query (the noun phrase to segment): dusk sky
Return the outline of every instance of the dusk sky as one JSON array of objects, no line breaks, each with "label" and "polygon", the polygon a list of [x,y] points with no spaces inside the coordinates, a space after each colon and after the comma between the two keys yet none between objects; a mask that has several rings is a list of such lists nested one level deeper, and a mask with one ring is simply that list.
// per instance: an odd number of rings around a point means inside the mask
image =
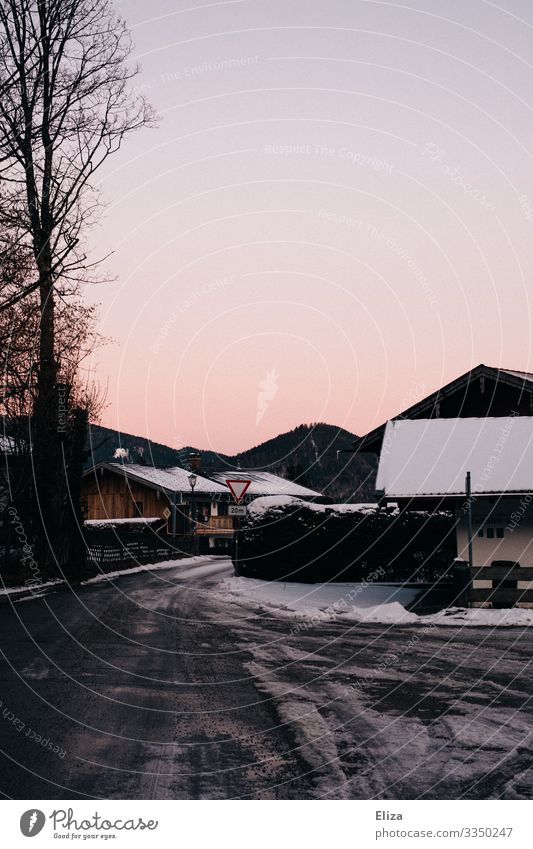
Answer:
[{"label": "dusk sky", "polygon": [[106,266],[117,282],[90,288],[88,298],[101,303],[101,330],[116,341],[98,353],[97,372],[109,395],[102,423],[178,447],[189,444],[233,454],[305,422],[325,421],[362,434],[479,362],[533,372],[530,289],[533,273],[533,87],[532,83],[533,5],[525,0],[382,2],[370,0],[236,0],[213,3],[127,0],[118,5],[131,28],[142,72],[136,82],[160,115],[159,127],[138,132],[110,161],[101,183],[108,209],[93,237],[94,255],[115,251]]}]

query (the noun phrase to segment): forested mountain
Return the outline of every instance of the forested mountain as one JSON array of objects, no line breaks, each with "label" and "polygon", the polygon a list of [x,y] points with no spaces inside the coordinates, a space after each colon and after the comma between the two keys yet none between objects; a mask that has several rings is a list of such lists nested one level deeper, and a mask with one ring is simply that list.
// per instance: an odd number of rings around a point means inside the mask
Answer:
[{"label": "forested mountain", "polygon": [[192,447],[187,447],[177,450],[150,440],[95,425],[91,426],[91,439],[89,463],[112,459],[117,449],[127,449],[129,461],[161,466],[181,465],[187,467],[191,453],[198,453],[201,458],[201,471],[207,473],[226,470],[233,472],[237,469],[270,471],[314,489],[339,502],[352,501],[374,501],[376,461],[372,455],[343,453],[337,455],[337,451],[349,448],[356,436],[341,428],[322,423],[302,425],[237,455],[231,456]]}]

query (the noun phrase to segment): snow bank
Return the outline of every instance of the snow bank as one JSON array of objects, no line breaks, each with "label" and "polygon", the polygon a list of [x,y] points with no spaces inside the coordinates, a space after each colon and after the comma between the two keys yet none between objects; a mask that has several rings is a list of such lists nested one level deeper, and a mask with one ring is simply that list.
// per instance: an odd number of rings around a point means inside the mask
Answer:
[{"label": "snow bank", "polygon": [[254,579],[234,577],[221,582],[220,593],[227,600],[244,602],[291,612],[301,618],[323,621],[336,619],[362,621],[402,622],[406,623],[418,621],[419,617],[407,612],[405,606],[411,603],[422,590],[392,584],[358,583],[307,584],[287,582],[270,582]]},{"label": "snow bank", "polygon": [[382,624],[422,625],[466,627],[522,627],[533,626],[533,610],[515,608],[502,610],[450,608],[428,616],[419,616],[405,609],[424,589],[392,584],[368,583],[345,583],[307,584],[277,581],[270,582],[249,578],[233,577],[220,582],[218,591],[223,600],[246,604],[253,604],[288,615],[298,621],[305,620],[313,624],[330,621],[359,622]]},{"label": "snow bank", "polygon": [[45,582],[38,582],[32,585],[26,585],[11,587],[5,587],[0,590],[0,597],[15,595],[22,593],[31,593],[34,598],[37,591],[45,588],[49,588],[65,583],[60,579],[55,579]]},{"label": "snow bank", "polygon": [[102,573],[81,583],[82,586],[91,585],[99,583],[122,576],[126,576],[142,572],[152,572],[180,567],[184,568],[198,563],[202,563],[206,561],[206,556],[195,556],[186,558],[179,558],[154,564],[147,564],[107,573]]},{"label": "snow bank", "polygon": [[[204,563],[212,558],[202,555],[184,558],[179,558],[154,564],[141,565],[112,572],[100,574],[84,581],[80,582],[81,587],[101,583],[111,579],[143,572],[151,572],[180,567],[184,569]],[[13,596],[15,601],[21,601],[44,596],[51,590],[67,584],[63,579],[56,579],[41,583],[32,587],[28,586],[6,587],[0,590],[0,597]],[[23,598],[19,599],[15,597],[21,594],[28,594]],[[220,562],[220,558],[216,558],[216,562]]]},{"label": "snow bank", "polygon": [[89,529],[108,529],[116,527],[120,527],[126,525],[145,525],[158,522],[164,522],[164,518],[156,517],[147,518],[143,517],[137,517],[133,518],[86,520],[83,525]]},{"label": "snow bank", "polygon": [[428,617],[419,617],[421,622],[431,621],[436,625],[462,625],[487,627],[500,626],[519,626],[524,627],[533,626],[533,610],[516,608],[504,609],[493,609],[473,608],[469,609],[459,608],[450,608]]}]

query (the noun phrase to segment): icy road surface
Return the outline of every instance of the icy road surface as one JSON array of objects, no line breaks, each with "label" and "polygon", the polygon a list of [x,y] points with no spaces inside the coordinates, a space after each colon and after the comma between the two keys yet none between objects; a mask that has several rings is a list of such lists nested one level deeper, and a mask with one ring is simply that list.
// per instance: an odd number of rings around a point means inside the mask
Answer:
[{"label": "icy road surface", "polygon": [[107,798],[530,798],[533,792],[531,627],[483,627],[417,622],[405,624],[293,617],[290,612],[227,594],[232,565],[224,558],[202,558],[83,586],[76,594],[66,589],[21,602],[6,596],[0,606],[1,676],[0,687],[0,789],[5,797],[22,799]]}]

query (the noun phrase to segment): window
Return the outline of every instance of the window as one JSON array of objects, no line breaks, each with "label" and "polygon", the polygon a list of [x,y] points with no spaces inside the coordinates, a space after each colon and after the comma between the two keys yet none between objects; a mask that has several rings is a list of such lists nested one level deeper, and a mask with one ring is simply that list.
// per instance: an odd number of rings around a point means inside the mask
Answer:
[{"label": "window", "polygon": [[[496,538],[503,539],[505,535],[505,531],[504,527],[486,527],[486,537],[492,539]],[[478,530],[478,536],[483,536],[483,529]]]}]

